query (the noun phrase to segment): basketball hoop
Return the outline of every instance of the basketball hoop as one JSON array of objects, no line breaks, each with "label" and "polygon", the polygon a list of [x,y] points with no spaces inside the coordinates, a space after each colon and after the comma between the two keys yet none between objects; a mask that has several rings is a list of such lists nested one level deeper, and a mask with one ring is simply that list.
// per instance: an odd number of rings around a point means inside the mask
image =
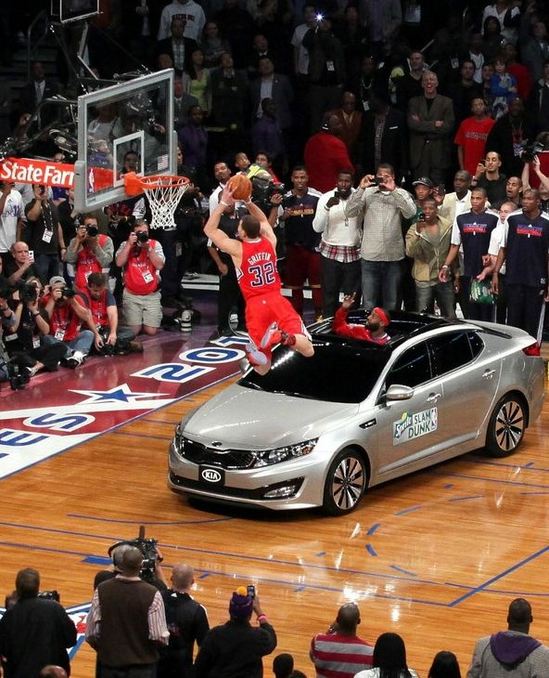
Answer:
[{"label": "basketball hoop", "polygon": [[155,175],[140,177],[131,171],[123,176],[126,193],[133,197],[145,193],[150,205],[152,216],[150,227],[172,229],[175,225],[174,214],[181,198],[189,186],[190,180],[184,176],[166,175]]}]

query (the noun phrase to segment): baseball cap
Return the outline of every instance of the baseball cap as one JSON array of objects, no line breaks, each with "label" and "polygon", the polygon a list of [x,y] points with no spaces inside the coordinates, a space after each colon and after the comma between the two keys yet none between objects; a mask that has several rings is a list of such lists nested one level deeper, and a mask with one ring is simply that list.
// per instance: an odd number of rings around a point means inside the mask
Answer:
[{"label": "baseball cap", "polygon": [[412,183],[413,186],[420,185],[424,185],[428,187],[429,188],[433,188],[434,186],[432,180],[427,177],[421,177]]},{"label": "baseball cap", "polygon": [[50,278],[49,283],[50,287],[57,284],[61,284],[66,285],[66,281],[63,277],[58,275],[59,276],[54,276]]}]

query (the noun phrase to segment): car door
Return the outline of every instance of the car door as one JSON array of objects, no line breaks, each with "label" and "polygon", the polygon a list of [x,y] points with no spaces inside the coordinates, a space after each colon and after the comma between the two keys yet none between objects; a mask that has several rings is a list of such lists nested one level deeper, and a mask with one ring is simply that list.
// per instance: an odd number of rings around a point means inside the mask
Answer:
[{"label": "car door", "polygon": [[428,344],[433,374],[436,378],[442,379],[444,386],[444,398],[439,407],[439,431],[443,433],[445,446],[449,448],[476,438],[483,422],[492,407],[501,372],[501,360],[486,350],[480,334],[476,331],[466,329],[442,333],[429,339]]},{"label": "car door", "polygon": [[[381,482],[404,474],[426,465],[429,461],[422,461],[431,455],[440,441],[438,418],[438,411],[444,395],[442,380],[432,376],[431,360],[426,341],[421,341],[410,347],[397,357],[387,373],[378,401],[376,412],[375,468],[372,468],[372,483]],[[414,394],[410,399],[399,401],[386,401],[382,395],[388,387],[397,384],[414,388]]]}]

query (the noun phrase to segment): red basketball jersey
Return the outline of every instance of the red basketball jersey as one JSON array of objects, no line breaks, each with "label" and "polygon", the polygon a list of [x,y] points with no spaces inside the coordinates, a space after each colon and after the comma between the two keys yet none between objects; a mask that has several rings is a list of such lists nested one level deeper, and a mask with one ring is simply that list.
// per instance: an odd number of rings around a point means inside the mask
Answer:
[{"label": "red basketball jersey", "polygon": [[276,253],[271,243],[265,238],[260,238],[254,241],[242,241],[242,260],[241,265],[237,272],[237,278],[244,300],[251,297],[280,291],[281,283],[277,268]]}]

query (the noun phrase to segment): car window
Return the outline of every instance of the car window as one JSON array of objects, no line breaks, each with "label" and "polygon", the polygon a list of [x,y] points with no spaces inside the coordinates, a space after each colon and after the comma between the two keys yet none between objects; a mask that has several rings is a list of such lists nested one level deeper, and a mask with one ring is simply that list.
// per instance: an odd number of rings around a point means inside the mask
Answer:
[{"label": "car window", "polygon": [[365,342],[355,343],[322,341],[314,340],[315,354],[308,359],[281,346],[273,351],[272,368],[266,375],[261,376],[255,372],[249,372],[238,383],[243,386],[273,393],[279,393],[331,402],[352,403],[360,403],[367,397],[386,365],[391,354],[389,348]]},{"label": "car window", "polygon": [[409,349],[395,361],[386,378],[386,387],[396,384],[414,387],[431,379],[431,374],[430,361],[425,342],[422,342]]},{"label": "car window", "polygon": [[472,352],[472,357],[475,358],[481,352],[484,347],[484,343],[482,339],[477,332],[472,331],[468,332],[468,336]]},{"label": "car window", "polygon": [[[447,333],[434,337],[429,340],[429,346],[432,353],[433,363],[433,371],[435,376],[440,376],[459,368],[468,363],[474,358],[470,339],[468,335],[478,336],[473,332],[458,331]],[[476,356],[482,348],[482,341],[480,347],[474,342]]]}]

